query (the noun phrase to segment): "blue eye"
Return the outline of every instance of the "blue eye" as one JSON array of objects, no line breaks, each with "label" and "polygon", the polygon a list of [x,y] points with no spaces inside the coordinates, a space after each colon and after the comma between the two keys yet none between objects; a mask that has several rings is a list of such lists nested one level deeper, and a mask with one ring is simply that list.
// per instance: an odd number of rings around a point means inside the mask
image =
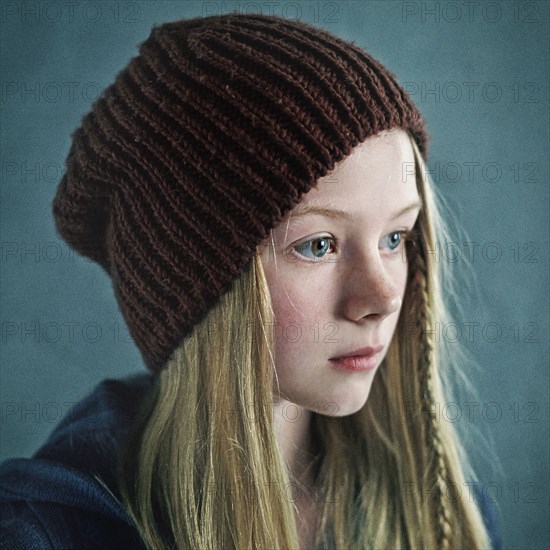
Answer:
[{"label": "blue eye", "polygon": [[[332,238],[328,237],[320,237],[303,243],[294,247],[293,249],[303,256],[308,257],[312,259],[322,259],[326,253],[329,249],[332,243]],[[313,258],[302,253],[305,251],[310,251],[314,255]]]},{"label": "blue eye", "polygon": [[401,243],[403,238],[403,234],[407,232],[404,231],[398,231],[389,234],[380,241],[385,244],[392,251],[397,249]]}]

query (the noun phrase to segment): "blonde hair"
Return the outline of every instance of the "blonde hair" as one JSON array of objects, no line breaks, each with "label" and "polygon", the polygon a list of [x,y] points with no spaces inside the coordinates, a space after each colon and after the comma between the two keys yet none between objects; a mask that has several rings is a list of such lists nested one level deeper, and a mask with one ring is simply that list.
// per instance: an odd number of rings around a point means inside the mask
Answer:
[{"label": "blonde hair", "polygon": [[[273,316],[269,291],[260,260],[256,254],[230,288],[178,348],[157,379],[153,390],[144,402],[135,432],[129,439],[118,467],[122,502],[148,548],[208,549],[299,548],[294,506],[289,488],[292,481],[278,447],[273,424]],[[438,262],[429,252],[446,230],[418,149],[411,138],[415,154],[417,183],[423,206],[416,225],[417,236],[408,247],[409,278],[397,329],[387,354],[375,378],[366,405],[355,414],[339,418],[313,414],[313,429],[320,448],[315,474],[322,514],[315,545],[325,548],[488,548],[489,538],[476,502],[470,500],[463,489],[474,474],[453,423],[439,421],[431,411],[451,396],[449,371],[459,369],[435,342],[430,327],[446,319]]]}]

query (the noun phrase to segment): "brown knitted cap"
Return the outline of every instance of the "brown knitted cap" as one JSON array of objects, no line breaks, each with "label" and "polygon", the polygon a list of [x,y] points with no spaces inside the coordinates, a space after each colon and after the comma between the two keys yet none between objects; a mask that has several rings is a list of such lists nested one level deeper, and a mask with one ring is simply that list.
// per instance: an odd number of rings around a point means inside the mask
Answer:
[{"label": "brown knitted cap", "polygon": [[135,56],[98,99],[75,131],[64,174],[52,203],[57,232],[77,252],[99,263],[109,274],[121,312],[148,368],[158,373],[182,340],[229,288],[269,232],[315,183],[368,137],[391,128],[409,129],[424,156],[427,152],[427,135],[422,117],[401,87],[385,68],[357,46],[304,22],[266,15],[235,13],[176,21],[156,26]]}]

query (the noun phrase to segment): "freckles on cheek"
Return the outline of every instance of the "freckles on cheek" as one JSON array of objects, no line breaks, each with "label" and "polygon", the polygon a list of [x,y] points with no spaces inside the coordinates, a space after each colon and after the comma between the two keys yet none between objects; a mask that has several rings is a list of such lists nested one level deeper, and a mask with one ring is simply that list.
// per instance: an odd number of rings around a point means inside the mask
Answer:
[{"label": "freckles on cheek", "polygon": [[283,343],[284,347],[299,348],[304,346],[307,341],[310,329],[315,321],[320,321],[320,317],[321,311],[314,295],[293,294],[287,287],[287,292],[282,291],[277,294],[273,301],[273,307],[276,325],[276,334],[284,336],[278,340]]},{"label": "freckles on cheek", "polygon": [[279,293],[275,301],[274,306],[275,321],[282,327],[286,329],[289,325],[294,324],[301,325],[306,317],[305,312],[307,309],[307,303],[302,299],[294,296],[290,293],[286,294],[284,291]]},{"label": "freckles on cheek", "polygon": [[407,285],[407,281],[409,277],[410,266],[409,262],[402,261],[394,273],[394,280],[396,283],[396,287],[400,294],[401,298],[403,298],[406,290]]}]

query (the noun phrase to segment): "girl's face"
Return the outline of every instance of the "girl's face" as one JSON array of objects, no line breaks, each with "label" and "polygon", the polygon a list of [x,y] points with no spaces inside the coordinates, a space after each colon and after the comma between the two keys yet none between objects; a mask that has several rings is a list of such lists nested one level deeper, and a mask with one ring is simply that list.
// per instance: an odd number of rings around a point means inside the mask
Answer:
[{"label": "girl's face", "polygon": [[[395,330],[405,290],[408,268],[405,251],[405,236],[415,225],[420,205],[414,173],[414,155],[408,136],[402,129],[381,133],[361,144],[328,175],[320,179],[317,185],[307,193],[260,247],[261,257],[271,295],[275,320],[275,353],[276,375],[274,382],[276,401],[285,400],[316,413],[343,416],[354,413],[365,404],[375,375],[387,351]],[[373,348],[375,353],[359,351],[360,360],[335,361],[340,356],[352,354],[361,348]]]}]

